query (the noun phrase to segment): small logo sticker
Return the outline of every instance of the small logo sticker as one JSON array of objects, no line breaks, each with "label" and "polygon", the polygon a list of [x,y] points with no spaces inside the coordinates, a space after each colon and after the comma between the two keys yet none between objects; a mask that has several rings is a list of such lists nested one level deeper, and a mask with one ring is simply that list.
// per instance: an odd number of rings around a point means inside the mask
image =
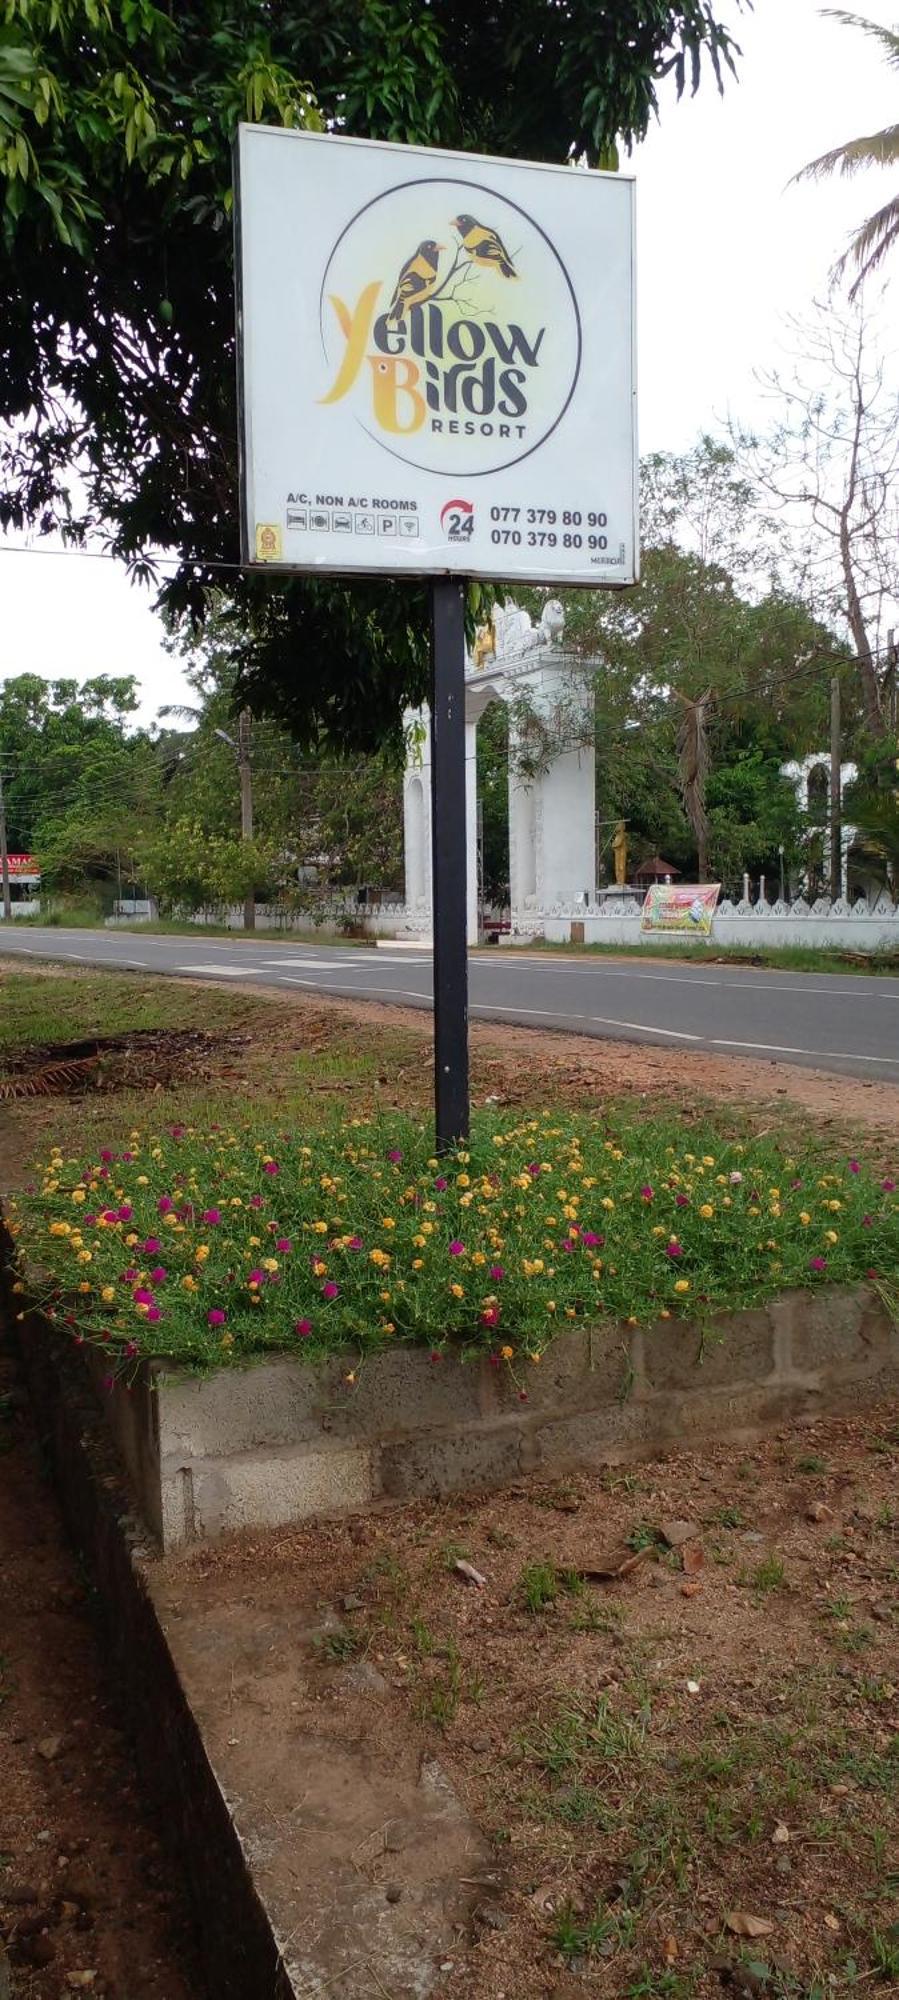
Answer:
[{"label": "small logo sticker", "polygon": [[266,562],[280,561],[282,554],[282,537],[280,525],[274,524],[257,524],[255,536],[255,549],[257,561]]}]

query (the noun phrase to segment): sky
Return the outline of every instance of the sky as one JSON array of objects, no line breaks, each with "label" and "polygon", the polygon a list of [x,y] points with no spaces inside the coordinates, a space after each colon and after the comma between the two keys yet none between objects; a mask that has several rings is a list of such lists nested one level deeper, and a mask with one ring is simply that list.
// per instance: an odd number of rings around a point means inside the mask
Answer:
[{"label": "sky", "polygon": [[[749,422],[765,419],[756,372],[782,360],[785,314],[805,315],[826,289],[829,270],[853,226],[893,191],[887,175],[874,172],[850,183],[788,184],[801,165],[844,140],[896,121],[896,79],[872,41],[828,18],[812,0],[757,0],[753,12],[738,10],[735,0],[720,0],[716,13],[730,25],[744,52],[720,99],[709,71],[696,98],[675,102],[673,86],[664,86],[660,119],[629,164],[637,175],[639,426],[641,451],[688,448],[701,430],[720,426],[730,414]],[[134,674],[142,687],[141,719],[150,720],[160,705],[187,699],[181,666],[166,655],[149,593],[114,563],[72,553],[40,554],[11,549],[11,537],[0,549],[0,678],[23,671],[82,679],[97,673]],[[895,26],[899,0],[859,0],[858,11],[882,25]]]}]

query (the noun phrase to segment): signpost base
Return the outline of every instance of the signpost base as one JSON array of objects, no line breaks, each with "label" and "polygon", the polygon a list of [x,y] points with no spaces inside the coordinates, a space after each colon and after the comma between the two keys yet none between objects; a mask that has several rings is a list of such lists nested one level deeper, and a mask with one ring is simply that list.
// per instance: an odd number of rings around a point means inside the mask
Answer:
[{"label": "signpost base", "polygon": [[436,576],[431,583],[431,779],[433,880],[432,884],[436,1147],[440,1154],[468,1138],[470,1117],[469,1092],[466,843],[464,578]]}]

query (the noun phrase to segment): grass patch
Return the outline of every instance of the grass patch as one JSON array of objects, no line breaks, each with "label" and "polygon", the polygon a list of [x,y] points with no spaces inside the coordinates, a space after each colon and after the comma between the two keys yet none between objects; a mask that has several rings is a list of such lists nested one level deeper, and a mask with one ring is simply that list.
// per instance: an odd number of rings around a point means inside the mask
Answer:
[{"label": "grass patch", "polygon": [[639,941],[621,945],[598,943],[573,944],[536,939],[528,941],[527,949],[554,955],[572,956],[673,959],[707,966],[734,965],[802,972],[899,976],[899,951],[891,949],[862,954],[808,946],[753,948],[712,944],[647,942]]},{"label": "grass patch", "polygon": [[62,1318],[74,1335],[106,1346],[112,1362],[130,1363],[140,1351],[205,1368],[275,1350],[368,1354],[398,1342],[429,1345],[438,1361],[445,1351],[486,1349],[499,1365],[521,1366],[520,1391],[558,1326],[603,1320],[639,1322],[755,1305],[785,1288],[890,1276],[899,1266],[899,1222],[894,1183],[843,1159],[822,1173],[820,1160],[786,1155],[771,1137],[733,1145],[697,1124],[688,1147],[676,1122],[657,1119],[615,1131],[585,1117],[477,1115],[469,1146],[438,1162],[429,1128],[404,1115],[324,1117],[320,1131],[277,1129],[265,1108],[257,1118],[200,1129],[189,1123],[133,1129],[128,1144],[50,1149],[32,1191],[20,1194],[9,1211],[27,1277],[49,1315]]},{"label": "grass patch", "polygon": [[2,1055],[38,1046],[146,1030],[171,1030],[245,1027],[262,1013],[261,1002],[230,992],[216,992],[212,1006],[208,990],[165,979],[148,980],[126,974],[72,975],[8,972],[5,965],[0,973],[0,1076],[3,1072]]}]

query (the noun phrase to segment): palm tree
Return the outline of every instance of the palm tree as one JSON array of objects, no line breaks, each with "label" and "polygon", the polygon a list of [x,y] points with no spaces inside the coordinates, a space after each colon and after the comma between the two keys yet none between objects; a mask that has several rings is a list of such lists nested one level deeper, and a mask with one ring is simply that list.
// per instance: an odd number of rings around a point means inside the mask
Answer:
[{"label": "palm tree", "polygon": [[[855,299],[867,276],[877,268],[890,249],[899,241],[899,197],[898,193],[867,219],[855,233],[847,249],[834,268],[834,277],[839,281],[851,261],[856,267],[856,275],[849,294],[850,300]],[[819,179],[835,174],[849,178],[868,167],[899,165],[899,123],[872,134],[850,140],[808,164],[794,177]],[[890,67],[899,70],[899,29],[890,30],[856,14],[841,10],[827,9],[833,18],[870,36],[881,44]]]}]

